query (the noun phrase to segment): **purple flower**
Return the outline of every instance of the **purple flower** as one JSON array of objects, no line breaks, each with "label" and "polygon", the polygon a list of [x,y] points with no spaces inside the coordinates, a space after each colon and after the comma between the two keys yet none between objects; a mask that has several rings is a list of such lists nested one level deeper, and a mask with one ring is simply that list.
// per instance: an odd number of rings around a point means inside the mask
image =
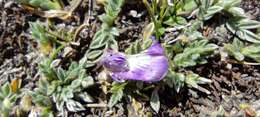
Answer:
[{"label": "purple flower", "polygon": [[164,78],[164,77],[167,73],[168,69],[168,62],[167,58],[164,53],[164,50],[160,44],[153,39],[153,44],[146,50],[138,54],[132,55],[124,55],[126,54],[120,52],[116,52],[112,50],[107,50],[103,57],[101,61],[101,63],[109,72],[112,79],[118,82],[123,82],[126,80],[139,80],[147,82],[153,82],[158,81]]}]

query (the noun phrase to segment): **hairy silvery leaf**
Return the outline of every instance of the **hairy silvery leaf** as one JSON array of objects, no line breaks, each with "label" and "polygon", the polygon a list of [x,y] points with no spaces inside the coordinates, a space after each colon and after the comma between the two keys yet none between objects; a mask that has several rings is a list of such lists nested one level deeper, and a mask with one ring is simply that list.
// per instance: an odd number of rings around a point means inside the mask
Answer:
[{"label": "hairy silvery leaf", "polygon": [[169,72],[166,77],[166,83],[170,86],[168,87],[175,88],[176,92],[178,93],[181,89],[182,88],[184,87],[185,79],[185,75],[181,73],[176,73],[173,71],[169,71]]},{"label": "hairy silvery leaf", "polygon": [[106,44],[106,39],[108,35],[108,32],[106,32],[101,29],[102,30],[100,30],[97,32],[95,34],[89,48],[92,49],[96,49],[102,47]]},{"label": "hairy silvery leaf", "polygon": [[136,41],[130,45],[130,47],[126,49],[126,53],[129,54],[136,54],[140,52],[141,50],[142,52],[142,48],[140,42],[142,42],[138,40]]},{"label": "hairy silvery leaf", "polygon": [[203,40],[197,41],[195,41],[190,44],[184,49],[183,53],[177,54],[174,58],[174,62],[177,67],[182,67],[195,66],[197,64],[204,63],[207,61],[203,58],[208,55],[209,55],[214,52],[214,50],[218,48],[218,46],[214,44],[208,44],[208,41],[204,39]]},{"label": "hairy silvery leaf", "polygon": [[119,13],[124,2],[124,0],[107,0],[107,4],[105,6],[105,10],[106,14],[104,14],[99,17],[102,22],[102,25],[100,30],[96,32],[92,41],[90,45],[89,49],[86,53],[84,58],[82,59],[80,63],[83,63],[85,67],[93,67],[97,62],[103,54],[103,50],[106,48],[118,49],[117,41],[115,40],[115,36],[118,36],[119,34],[119,30],[118,32],[117,28],[112,26],[114,21]]},{"label": "hairy silvery leaf", "polygon": [[[230,21],[226,23],[227,28],[234,34],[237,35],[240,39],[248,41],[254,43],[260,43],[260,37],[255,34],[252,32],[246,29],[251,29],[259,27],[257,23],[257,22],[252,21],[252,23],[253,24],[249,23],[252,20],[242,19],[238,18],[240,19],[235,19]],[[255,25],[256,26],[253,26],[251,25]],[[247,21],[248,23],[246,23]]]},{"label": "hairy silvery leaf", "polygon": [[103,51],[101,50],[95,50],[97,51],[92,51],[88,54],[88,58],[92,60],[95,59],[96,59],[102,55]]},{"label": "hairy silvery leaf", "polygon": [[73,62],[72,62],[70,66],[69,67],[69,68],[66,72],[66,77],[64,81],[65,84],[69,83],[79,77],[79,73],[82,68],[77,64],[79,63]]},{"label": "hairy silvery leaf", "polygon": [[77,79],[72,81],[70,86],[68,87],[74,90],[77,90],[75,89],[80,88],[82,80],[83,79]]},{"label": "hairy silvery leaf", "polygon": [[255,44],[242,48],[241,53],[247,57],[251,58],[258,62],[260,62],[260,45],[258,44]]},{"label": "hairy silvery leaf", "polygon": [[64,98],[61,100],[68,101],[66,100],[70,99],[74,97],[74,90],[69,87],[63,87],[62,90],[61,94],[61,98]]},{"label": "hairy silvery leaf", "polygon": [[180,12],[190,12],[197,8],[198,6],[196,2],[196,0],[183,0],[183,2],[179,2],[184,4],[180,5],[183,7],[179,8],[177,12],[179,13]]},{"label": "hairy silvery leaf", "polygon": [[241,2],[241,0],[217,0],[219,1],[215,4],[218,5],[223,6],[225,10],[228,10],[229,8],[239,6]]},{"label": "hairy silvery leaf", "polygon": [[46,107],[51,106],[52,103],[49,97],[46,96],[38,93],[33,93],[31,94],[33,102],[37,105]]},{"label": "hairy silvery leaf", "polygon": [[170,26],[178,26],[187,24],[187,22],[185,18],[178,16],[179,17],[175,17],[169,16],[171,17],[167,17],[169,18],[165,21],[163,23]]},{"label": "hairy silvery leaf", "polygon": [[158,89],[154,89],[154,91],[152,93],[150,101],[150,104],[153,110],[157,113],[159,112],[160,106],[160,102],[158,93]]},{"label": "hairy silvery leaf", "polygon": [[190,73],[186,75],[185,82],[189,87],[192,87],[197,89],[208,94],[211,94],[209,93],[211,92],[206,89],[199,86],[199,84],[208,84],[213,82],[209,79],[204,78],[199,76],[199,75],[192,73]]},{"label": "hairy silvery leaf", "polygon": [[204,16],[204,20],[208,20],[212,17],[217,13],[223,10],[223,7],[219,6],[212,6],[208,8],[205,15]]},{"label": "hairy silvery leaf", "polygon": [[239,28],[244,29],[255,29],[260,28],[260,22],[258,21],[245,18],[240,20],[239,19],[238,26]]},{"label": "hairy silvery leaf", "polygon": [[240,41],[236,38],[234,39],[232,44],[225,44],[224,47],[225,51],[227,51],[229,55],[233,56],[235,58],[240,61],[244,60],[244,56],[241,52],[241,50],[244,46],[243,42]]},{"label": "hairy silvery leaf", "polygon": [[57,110],[61,111],[64,110],[65,101],[55,101]]},{"label": "hairy silvery leaf", "polygon": [[32,36],[34,39],[38,41],[39,45],[38,45],[42,53],[43,52],[45,54],[46,54],[50,53],[52,49],[52,45],[51,40],[53,38],[48,35],[46,30],[44,26],[40,25],[40,23],[38,22],[29,22],[31,30]]},{"label": "hairy silvery leaf", "polygon": [[84,101],[90,103],[94,102],[94,98],[86,92],[82,92],[84,93],[81,93],[77,96],[79,97]]},{"label": "hairy silvery leaf", "polygon": [[11,87],[9,82],[7,82],[2,86],[0,88],[1,89],[0,92],[0,116],[7,117],[11,116],[9,115],[13,106],[15,103],[17,99],[17,94],[11,91]]},{"label": "hairy silvery leaf", "polygon": [[10,85],[9,83],[5,83],[1,88],[1,95],[5,97],[9,96],[11,92]]},{"label": "hairy silvery leaf", "polygon": [[148,48],[152,43],[153,42],[149,39],[145,40],[141,40],[143,41],[137,40],[133,43],[129,46],[131,47],[129,47],[125,50],[126,54],[131,54],[131,55],[140,53],[142,51]]},{"label": "hairy silvery leaf", "polygon": [[81,84],[83,88],[87,88],[95,83],[94,82],[94,81],[92,77],[91,76],[87,76],[85,72],[86,71],[81,71],[83,72],[79,72],[81,73],[79,77],[80,78],[82,78],[82,80]]},{"label": "hairy silvery leaf", "polygon": [[57,73],[56,71],[57,76],[60,81],[64,81],[65,80],[67,75],[65,70],[60,67],[58,68],[57,69]]},{"label": "hairy silvery leaf", "polygon": [[235,17],[246,17],[245,12],[242,8],[236,7],[232,7],[228,9],[229,14],[230,13]]},{"label": "hairy silvery leaf", "polygon": [[46,60],[44,61],[40,64],[39,65],[39,69],[44,76],[49,80],[59,79],[58,78],[57,74],[55,70],[55,69],[51,67],[49,61],[52,61],[50,60]]},{"label": "hairy silvery leaf", "polygon": [[122,84],[118,83],[113,83],[112,85],[112,89],[111,87],[110,91],[112,94],[109,100],[108,106],[111,107],[112,107],[118,102],[122,99],[123,95],[123,91],[125,87],[127,84],[128,83],[120,83]]},{"label": "hairy silvery leaf", "polygon": [[118,102],[122,99],[123,95],[123,90],[118,90],[117,92],[113,93],[111,97],[110,98],[108,105],[110,107],[112,107]]},{"label": "hairy silvery leaf", "polygon": [[148,26],[147,24],[143,30],[143,40],[147,40],[151,37],[155,27],[154,28],[154,23],[150,22],[152,23],[149,23]]},{"label": "hairy silvery leaf", "polygon": [[76,101],[72,100],[68,100],[66,103],[66,106],[68,110],[72,112],[76,112],[85,110],[85,107],[84,109],[83,105]]},{"label": "hairy silvery leaf", "polygon": [[47,91],[47,95],[51,95],[54,91],[55,93],[56,88],[62,83],[58,81],[52,81],[50,85],[48,85],[47,89],[48,87]]}]

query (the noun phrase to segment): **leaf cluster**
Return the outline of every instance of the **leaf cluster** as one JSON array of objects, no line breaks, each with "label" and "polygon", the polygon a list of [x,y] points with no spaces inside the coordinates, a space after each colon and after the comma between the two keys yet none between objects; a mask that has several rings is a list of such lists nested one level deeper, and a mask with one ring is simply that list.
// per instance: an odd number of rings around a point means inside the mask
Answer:
[{"label": "leaf cluster", "polygon": [[212,82],[210,79],[205,78],[201,77],[197,74],[191,72],[185,73],[187,74],[182,73],[178,73],[174,71],[170,70],[166,77],[166,80],[165,80],[168,86],[175,89],[178,92],[182,91],[180,90],[182,89],[186,86],[191,87],[189,88],[194,88],[200,91],[204,92],[208,94],[211,92],[206,89],[198,85],[203,84],[208,84]]},{"label": "leaf cluster", "polygon": [[117,28],[113,26],[114,21],[117,17],[119,13],[124,2],[124,0],[108,0],[106,5],[105,6],[105,14],[104,14],[98,17],[102,21],[102,25],[100,30],[96,32],[92,40],[88,50],[85,55],[85,58],[81,60],[83,61],[80,63],[83,63],[86,67],[90,67],[95,65],[99,60],[103,53],[106,48],[112,48],[117,50],[118,48],[117,42],[116,40],[116,36],[119,36],[119,32]]},{"label": "leaf cluster", "polygon": [[239,37],[240,39],[245,40],[252,43],[260,43],[260,39],[258,35],[254,34],[251,30],[260,28],[260,22],[254,20],[250,20],[246,15],[244,10],[242,8],[238,7],[241,2],[241,0],[200,0],[199,4],[201,4],[199,8],[196,10],[198,11],[197,14],[198,18],[205,21],[211,19],[215,14],[219,13],[223,13],[223,14],[228,16],[228,19],[226,23],[226,27],[235,35]]},{"label": "leaf cluster", "polygon": [[244,58],[249,58],[255,60],[256,62],[260,62],[260,48],[259,44],[254,44],[246,45],[241,41],[236,38],[235,38],[232,43],[233,44],[225,44],[224,47],[225,51],[227,51],[229,55],[233,57],[237,60],[239,61],[243,61],[246,59]]},{"label": "leaf cluster", "polygon": [[10,83],[6,82],[8,83],[6,83],[2,86],[0,88],[0,102],[1,108],[0,106],[1,117],[9,117],[9,115],[12,109],[12,107],[15,103],[18,97],[18,95],[16,93],[12,92],[12,89]]},{"label": "leaf cluster", "polygon": [[86,103],[88,103],[93,102],[93,98],[85,91],[84,90],[90,86],[94,84],[92,77],[87,75],[85,69],[82,68],[78,63],[74,62],[71,63],[68,69],[69,70],[66,70],[60,67],[56,68],[54,68],[47,62],[40,65],[40,69],[42,72],[44,77],[41,78],[37,87],[34,92],[31,93],[34,103],[41,107],[53,107],[54,104],[56,108],[56,109],[60,111],[63,116],[66,109],[70,112],[75,112],[85,110],[84,106],[80,103],[81,100]]},{"label": "leaf cluster", "polygon": [[191,43],[189,43],[187,47],[186,46],[182,53],[177,54],[174,58],[174,62],[177,68],[178,67],[185,67],[194,66],[198,64],[205,64],[207,61],[204,57],[209,55],[213,53],[216,48],[217,50],[218,46],[214,44],[209,44],[207,40],[203,39],[204,40],[197,40]]},{"label": "leaf cluster", "polygon": [[71,42],[73,38],[72,32],[70,32],[65,29],[57,29],[51,25],[48,27],[52,27],[56,30],[54,31],[50,30],[50,29],[38,22],[31,22],[29,23],[30,25],[32,37],[33,38],[36,40],[37,40],[40,51],[46,55],[50,54],[53,50],[55,47],[64,46],[69,42]]}]

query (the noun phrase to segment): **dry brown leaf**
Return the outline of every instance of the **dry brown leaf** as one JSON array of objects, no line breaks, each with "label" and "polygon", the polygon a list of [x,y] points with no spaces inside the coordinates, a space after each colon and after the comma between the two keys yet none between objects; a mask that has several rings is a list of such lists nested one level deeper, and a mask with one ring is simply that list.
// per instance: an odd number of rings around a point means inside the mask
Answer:
[{"label": "dry brown leaf", "polygon": [[24,95],[21,100],[20,105],[21,109],[26,112],[29,112],[31,110],[32,104],[32,97],[29,95]]},{"label": "dry brown leaf", "polygon": [[14,94],[15,93],[20,89],[22,80],[20,78],[16,78],[12,80],[11,83],[11,90]]}]

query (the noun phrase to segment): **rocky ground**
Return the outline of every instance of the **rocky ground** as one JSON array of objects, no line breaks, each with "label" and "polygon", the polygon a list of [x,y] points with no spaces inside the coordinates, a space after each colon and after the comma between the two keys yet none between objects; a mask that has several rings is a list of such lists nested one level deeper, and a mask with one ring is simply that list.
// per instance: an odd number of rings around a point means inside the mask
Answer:
[{"label": "rocky ground", "polygon": [[[168,93],[168,88],[158,92],[162,98],[161,99],[161,108],[159,113],[153,113],[154,116],[160,116],[164,117],[169,116],[206,116],[213,113],[224,113],[233,114],[237,116],[243,115],[245,112],[247,116],[252,116],[252,111],[249,109],[245,111],[240,109],[240,105],[245,103],[251,105],[252,107],[260,109],[260,72],[259,66],[255,66],[227,63],[220,61],[220,57],[213,57],[215,58],[210,58],[207,64],[187,69],[205,77],[212,79],[213,83],[203,86],[211,92],[210,96],[195,89],[187,89],[178,94],[174,94]],[[10,0],[0,0],[0,21],[1,19],[0,27],[0,85],[3,85],[6,81],[10,81],[15,78],[22,78],[22,87],[33,90],[40,76],[37,68],[40,61],[37,48],[37,43],[31,36],[29,26],[29,22],[33,22],[39,20],[45,20],[41,17],[30,13],[21,7],[17,2]],[[139,3],[128,3],[128,5],[124,5],[120,14],[115,23],[116,27],[120,28],[120,36],[118,37],[119,49],[121,51],[125,50],[131,43],[141,38],[143,27],[149,23],[149,18],[146,10],[143,4]],[[76,18],[70,21],[66,22],[56,19],[56,25],[68,29],[80,26],[83,22],[87,22],[90,24],[89,28],[86,28],[81,31],[78,37],[80,45],[74,48],[75,52],[74,55],[70,59],[78,61],[82,57],[90,42],[89,41],[100,26],[100,22],[97,17],[104,12],[101,6],[91,6],[93,11],[88,10],[88,0],[84,0],[82,4],[75,11]],[[260,2],[257,0],[243,0],[241,6],[251,18],[260,21]],[[126,114],[136,116],[136,113],[129,113],[128,110],[124,110],[130,105],[126,102],[122,101],[116,107],[119,116],[126,116]],[[208,35],[218,34],[225,39],[230,38],[229,34],[224,35],[217,31],[214,26],[215,24],[210,23],[207,25],[211,30]],[[152,110],[144,101],[142,104],[145,107],[144,112],[148,112]],[[91,113],[88,115],[96,114],[99,109],[95,110],[92,109]],[[216,43],[229,42],[226,40],[217,40]],[[135,16],[134,12],[137,12],[141,16]]]}]

